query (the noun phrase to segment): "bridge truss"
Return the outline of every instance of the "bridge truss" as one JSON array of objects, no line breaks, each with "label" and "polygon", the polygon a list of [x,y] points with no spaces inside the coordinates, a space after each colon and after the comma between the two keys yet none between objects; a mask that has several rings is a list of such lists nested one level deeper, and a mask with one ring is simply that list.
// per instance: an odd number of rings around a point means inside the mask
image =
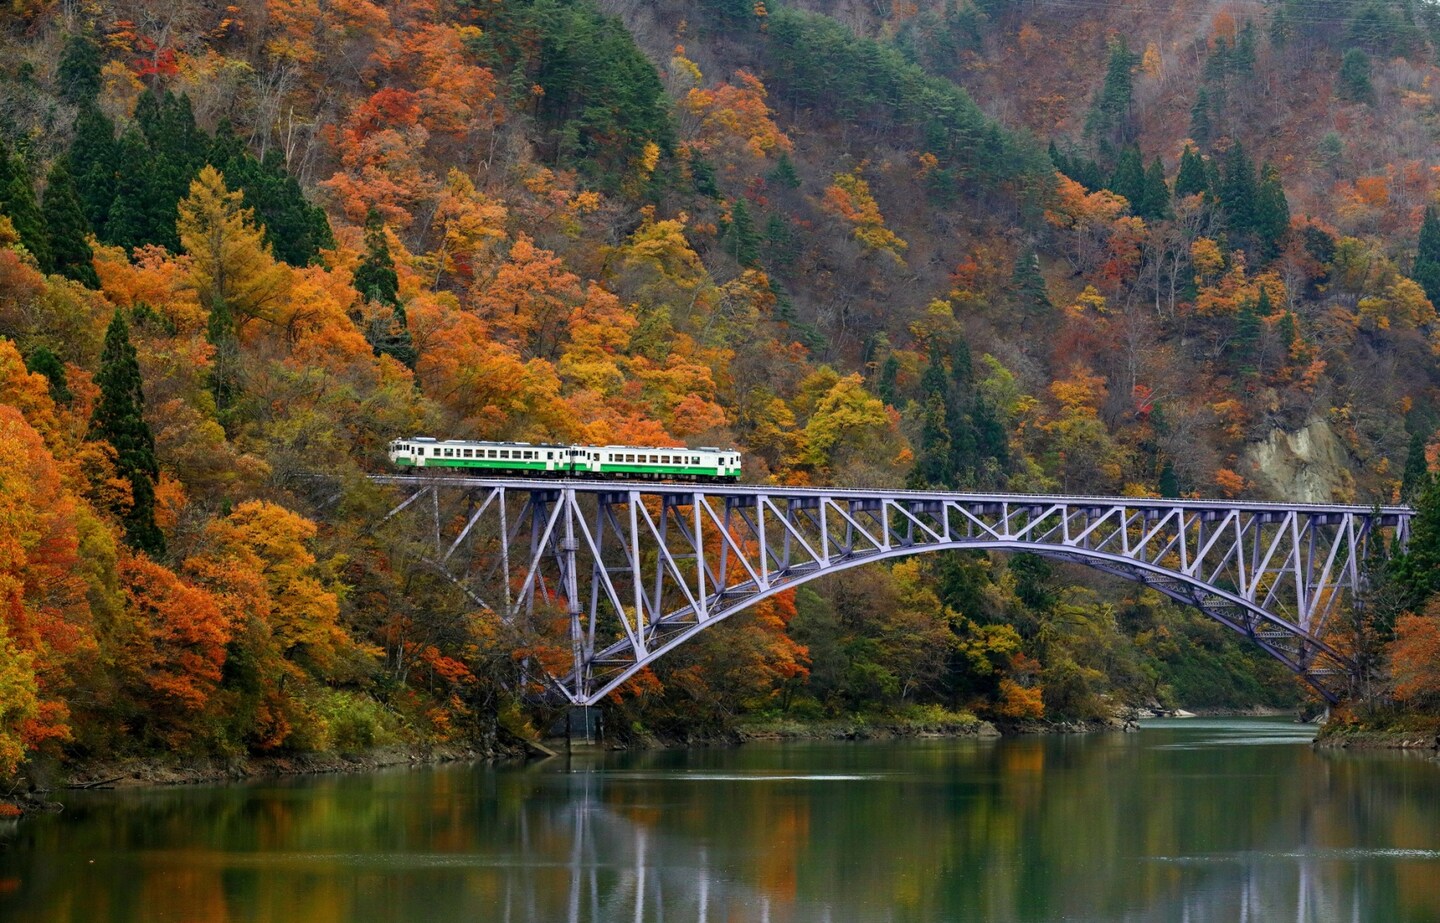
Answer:
[{"label": "bridge truss", "polygon": [[548,665],[549,683],[573,705],[593,705],[639,672],[711,625],[778,593],[867,562],[951,549],[1022,551],[1091,567],[1147,586],[1199,610],[1253,641],[1333,701],[1342,696],[1354,665],[1328,631],[1336,613],[1355,605],[1370,545],[1383,533],[1389,545],[1404,546],[1412,513],[1408,508],[1141,499],[621,482],[498,480],[446,475],[373,477],[406,495],[385,518],[388,524],[406,523],[423,538],[424,562],[462,589],[473,603],[510,619],[563,621],[559,653]]}]

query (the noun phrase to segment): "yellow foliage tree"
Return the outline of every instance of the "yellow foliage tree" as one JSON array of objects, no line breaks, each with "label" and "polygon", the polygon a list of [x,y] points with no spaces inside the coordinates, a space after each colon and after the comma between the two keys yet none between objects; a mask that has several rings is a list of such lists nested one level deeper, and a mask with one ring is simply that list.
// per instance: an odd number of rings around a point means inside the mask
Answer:
[{"label": "yellow foliage tree", "polygon": [[197,292],[203,305],[211,311],[229,311],[239,328],[252,319],[274,320],[287,294],[290,281],[289,269],[275,260],[265,242],[263,228],[255,224],[253,210],[241,207],[242,193],[228,191],[222,173],[207,165],[191,184],[188,196],[179,204],[177,231],[190,260],[189,285]]}]

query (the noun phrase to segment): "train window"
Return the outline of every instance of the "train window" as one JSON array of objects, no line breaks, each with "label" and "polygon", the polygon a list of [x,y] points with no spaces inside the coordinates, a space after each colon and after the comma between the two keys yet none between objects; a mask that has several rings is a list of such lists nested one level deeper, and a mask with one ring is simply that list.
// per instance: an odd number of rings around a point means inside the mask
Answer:
[{"label": "train window", "polygon": [[509,459],[509,451],[503,449],[499,451],[499,457],[502,459]]},{"label": "train window", "polygon": [[473,457],[473,453],[471,449],[463,449],[463,458],[469,458]]},{"label": "train window", "polygon": [[422,456],[425,454],[423,446],[416,449],[416,456]]},{"label": "train window", "polygon": [[651,455],[650,458],[650,464],[659,464],[660,460],[659,456]]},{"label": "train window", "polygon": [[534,460],[535,455],[534,451],[530,450],[525,450],[524,453],[524,459]]}]

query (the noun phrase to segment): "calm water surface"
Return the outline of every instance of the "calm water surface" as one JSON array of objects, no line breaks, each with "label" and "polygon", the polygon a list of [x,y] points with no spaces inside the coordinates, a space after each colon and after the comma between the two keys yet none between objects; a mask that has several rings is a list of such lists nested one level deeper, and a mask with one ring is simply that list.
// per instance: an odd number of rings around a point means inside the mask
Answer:
[{"label": "calm water surface", "polygon": [[1440,765],[1415,756],[1314,753],[1307,730],[1278,720],[1150,722],[1137,734],[1019,740],[753,745],[734,750],[607,755],[514,769],[448,768],[219,787],[69,794],[66,812],[0,828],[0,921],[196,921],[407,921],[615,921],[900,923],[904,921],[1317,921],[1440,921]]}]

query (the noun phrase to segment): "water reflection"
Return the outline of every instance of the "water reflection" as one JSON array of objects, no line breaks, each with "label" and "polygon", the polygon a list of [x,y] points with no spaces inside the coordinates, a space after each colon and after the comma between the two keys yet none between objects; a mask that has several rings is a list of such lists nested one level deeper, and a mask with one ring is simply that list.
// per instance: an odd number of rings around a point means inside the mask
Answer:
[{"label": "water reflection", "polygon": [[0,830],[0,919],[8,923],[79,921],[487,921],[591,923],[669,921],[1091,921],[1430,921],[1440,916],[1440,768],[1422,759],[1313,753],[1293,724],[1248,721],[1157,723],[1139,734],[1067,739],[751,746],[738,750],[610,755],[513,770],[455,768],[202,789],[75,794],[64,813]]}]

